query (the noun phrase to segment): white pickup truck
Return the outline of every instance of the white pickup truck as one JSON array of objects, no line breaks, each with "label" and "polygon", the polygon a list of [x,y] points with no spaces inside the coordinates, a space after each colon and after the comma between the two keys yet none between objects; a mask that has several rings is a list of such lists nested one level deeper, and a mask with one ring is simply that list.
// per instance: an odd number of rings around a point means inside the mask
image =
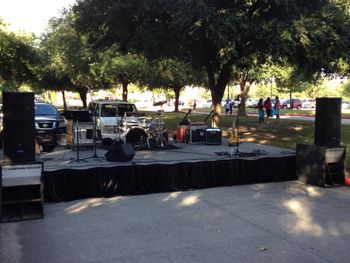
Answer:
[{"label": "white pickup truck", "polygon": [[135,132],[142,133],[146,136],[145,129],[149,126],[148,121],[142,114],[138,112],[136,106],[132,103],[120,100],[116,100],[110,101],[103,100],[99,101],[94,101],[90,102],[88,108],[92,116],[96,117],[96,128],[100,131],[101,135],[101,139],[109,138],[113,140],[118,139],[125,141],[127,134]]}]

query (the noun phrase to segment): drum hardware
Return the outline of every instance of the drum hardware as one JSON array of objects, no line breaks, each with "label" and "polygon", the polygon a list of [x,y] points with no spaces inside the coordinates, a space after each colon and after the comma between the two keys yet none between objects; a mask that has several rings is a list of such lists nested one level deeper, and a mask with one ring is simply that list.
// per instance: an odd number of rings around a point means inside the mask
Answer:
[{"label": "drum hardware", "polygon": [[98,135],[97,122],[97,113],[95,109],[92,111],[93,119],[93,126],[92,130],[93,148],[93,155],[90,157],[83,159],[85,160],[93,158],[94,159],[101,161],[100,159],[104,159],[104,157],[99,157],[97,154],[97,141],[99,137]]},{"label": "drum hardware", "polygon": [[150,139],[153,141],[155,146],[166,147],[168,146],[168,142],[167,129],[164,129],[164,121],[162,111],[157,118],[153,116],[153,120],[148,130],[149,136],[150,134]]},{"label": "drum hardware", "polygon": [[240,137],[239,139],[239,108],[237,109],[237,113],[235,116],[234,114],[233,123],[234,141],[232,145],[233,147],[230,154],[231,158],[233,156],[238,156],[240,155],[239,146],[240,142],[239,144]]},{"label": "drum hardware", "polygon": [[146,147],[149,149],[150,149],[149,143],[148,139],[149,137],[146,131],[140,127],[136,127],[129,130],[126,135],[125,138],[126,143],[130,143],[131,144],[135,147],[141,148]]}]

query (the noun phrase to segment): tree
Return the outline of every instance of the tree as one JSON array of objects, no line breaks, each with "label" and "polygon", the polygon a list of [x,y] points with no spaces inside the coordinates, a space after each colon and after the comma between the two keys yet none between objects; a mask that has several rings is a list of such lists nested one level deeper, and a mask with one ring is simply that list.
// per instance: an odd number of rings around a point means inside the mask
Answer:
[{"label": "tree", "polygon": [[49,30],[44,36],[41,43],[44,54],[46,52],[45,58],[46,64],[42,73],[42,80],[48,77],[54,77],[50,83],[46,82],[50,86],[55,89],[57,84],[62,84],[61,91],[67,90],[78,92],[82,101],[84,109],[87,107],[87,92],[109,87],[110,82],[107,82],[103,75],[99,75],[96,64],[101,64],[96,53],[89,49],[86,43],[86,39],[83,34],[78,34],[72,25],[75,16],[70,12],[66,12],[59,18],[50,19]]},{"label": "tree", "polygon": [[218,125],[221,107],[220,103],[224,93],[226,85],[232,80],[234,67],[240,71],[240,66],[248,58],[255,57],[259,64],[264,64],[268,57],[276,61],[287,56],[290,63],[299,65],[311,75],[322,67],[326,67],[330,58],[334,59],[343,48],[347,48],[349,42],[348,35],[348,22],[342,9],[331,1],[320,0],[308,1],[239,1],[223,0],[219,1],[199,0],[179,0],[173,1],[153,0],[135,1],[91,0],[87,1],[82,0],[74,7],[74,11],[78,18],[76,26],[81,32],[89,32],[89,40],[97,48],[108,46],[117,42],[122,50],[136,50],[143,53],[148,57],[173,57],[189,61],[197,67],[204,67],[206,71],[215,111],[213,115],[214,124]]},{"label": "tree", "polygon": [[170,59],[162,59],[164,60],[155,61],[148,77],[145,81],[146,85],[152,89],[153,88],[171,89],[175,95],[175,107],[174,111],[179,113],[179,100],[181,91],[187,86],[195,84],[201,84],[204,80],[200,78],[204,76],[200,71],[196,71],[192,68],[190,64],[182,62],[178,60]]},{"label": "tree", "polygon": [[17,90],[21,84],[30,83],[35,77],[35,65],[39,62],[36,48],[34,44],[34,39],[32,35],[16,34],[8,31],[0,17],[0,85],[2,90]]},{"label": "tree", "polygon": [[[271,69],[272,75],[273,76],[277,86],[277,90],[280,92],[289,94],[290,100],[292,100],[293,96],[291,95],[295,92],[299,92],[304,90],[307,86],[308,81],[307,80],[306,75],[301,72],[297,68],[290,65],[286,65],[284,66],[275,66]],[[290,102],[290,106],[291,110],[293,108],[293,104],[291,103]]]},{"label": "tree", "polygon": [[96,66],[100,67],[95,69],[100,72],[100,75],[104,75],[108,79],[110,83],[116,84],[119,83],[122,85],[122,92],[123,100],[128,101],[128,85],[132,83],[136,84],[140,84],[145,77],[147,73],[148,67],[148,63],[146,59],[142,56],[136,54],[128,53],[124,55],[118,52],[116,47],[114,45],[100,54],[101,63]]}]

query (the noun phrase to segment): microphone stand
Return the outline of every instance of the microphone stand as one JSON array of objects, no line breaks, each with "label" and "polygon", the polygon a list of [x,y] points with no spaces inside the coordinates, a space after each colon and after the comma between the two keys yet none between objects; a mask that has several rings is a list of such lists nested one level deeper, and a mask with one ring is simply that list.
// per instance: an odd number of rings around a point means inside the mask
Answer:
[{"label": "microphone stand", "polygon": [[94,108],[93,115],[93,148],[94,150],[92,158],[97,159],[100,161],[102,161],[99,159],[103,158],[97,155],[97,137],[98,139],[97,132],[97,115],[96,117],[97,113],[95,109]]},{"label": "microphone stand", "polygon": [[235,146],[235,153],[234,151],[234,147],[231,151],[231,157],[239,157],[240,153],[239,148],[239,107],[237,111],[236,117],[233,122],[234,128],[235,144],[232,146]]},{"label": "microphone stand", "polygon": [[[79,122],[77,119],[77,123],[75,131],[76,135],[76,146],[77,144],[76,151],[76,159],[74,160],[74,159],[69,162],[71,162],[75,161],[75,162],[85,161],[83,160],[85,159],[80,159],[80,155],[79,138]],[[73,128],[73,137],[74,135],[74,126]],[[73,140],[73,148],[74,146],[74,138]]]},{"label": "microphone stand", "polygon": [[99,157],[97,154],[97,116],[96,118],[97,113],[95,109],[94,109],[92,113],[93,115],[93,127],[92,131],[93,135],[93,155],[90,157],[84,159],[90,159],[92,158],[97,160],[101,162],[102,162],[103,157]]}]

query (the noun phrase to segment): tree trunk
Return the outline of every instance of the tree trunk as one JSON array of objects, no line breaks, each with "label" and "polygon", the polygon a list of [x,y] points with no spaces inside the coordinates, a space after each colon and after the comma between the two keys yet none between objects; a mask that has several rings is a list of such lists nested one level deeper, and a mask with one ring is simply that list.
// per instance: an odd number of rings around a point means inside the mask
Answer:
[{"label": "tree trunk", "polygon": [[67,109],[67,105],[65,95],[65,91],[63,90],[60,92],[62,93],[63,103],[63,108],[65,112]]},{"label": "tree trunk", "polygon": [[250,88],[250,83],[248,83],[246,77],[242,77],[244,78],[240,81],[240,97],[241,101],[239,107],[238,114],[241,115],[247,115],[246,110],[246,102],[247,96],[249,92]]},{"label": "tree trunk", "polygon": [[179,102],[180,92],[181,88],[174,88],[173,91],[174,89],[175,97],[175,107],[174,112],[179,112]]},{"label": "tree trunk", "polygon": [[86,109],[87,107],[87,95],[88,89],[86,88],[82,88],[78,90],[80,97],[83,104],[83,108]]},{"label": "tree trunk", "polygon": [[293,110],[292,96],[292,89],[290,89],[290,109]]},{"label": "tree trunk", "polygon": [[220,127],[221,100],[223,99],[225,89],[227,85],[228,84],[232,74],[232,65],[233,61],[228,62],[224,65],[223,66],[221,71],[216,82],[215,77],[215,72],[213,71],[212,64],[208,60],[206,64],[206,69],[208,77],[208,82],[212,97],[213,106],[214,112],[213,110],[212,121],[212,127]]},{"label": "tree trunk", "polygon": [[129,85],[128,81],[124,81],[126,80],[122,81],[122,99],[125,101],[129,100],[128,99],[128,83]]},{"label": "tree trunk", "polygon": [[213,112],[211,125],[213,126],[211,127],[220,127],[220,118],[222,105],[221,107],[221,101],[224,95],[225,87],[218,86],[214,86],[214,88],[210,87],[212,97],[213,107],[214,112]]}]

